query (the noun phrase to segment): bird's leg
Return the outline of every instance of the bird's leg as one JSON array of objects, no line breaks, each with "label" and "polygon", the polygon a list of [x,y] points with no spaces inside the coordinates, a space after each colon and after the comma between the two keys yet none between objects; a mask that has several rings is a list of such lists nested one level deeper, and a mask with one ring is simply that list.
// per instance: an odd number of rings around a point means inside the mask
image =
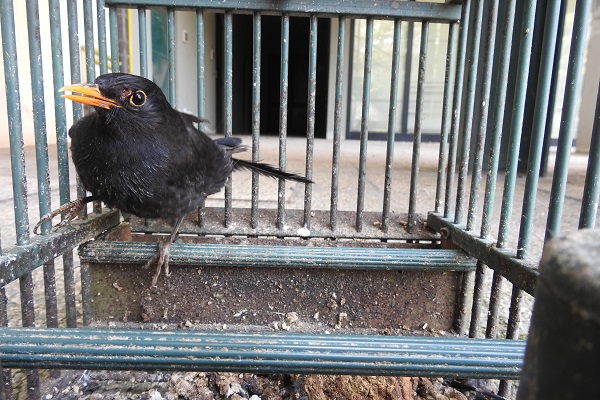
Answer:
[{"label": "bird's leg", "polygon": [[153,276],[152,283],[152,287],[156,286],[157,281],[160,274],[163,266],[164,266],[166,276],[170,276],[169,269],[169,264],[170,246],[174,241],[176,237],[185,216],[180,216],[177,220],[171,233],[167,241],[158,243],[158,250],[157,254],[150,259],[142,268],[147,268],[156,261],[157,265]]},{"label": "bird's leg", "polygon": [[55,228],[55,230],[65,225],[77,216],[83,209],[86,204],[97,199],[93,196],[87,196],[82,198],[79,198],[70,202],[66,203],[57,209],[50,212],[46,214],[41,217],[39,222],[34,227],[33,231],[36,235],[40,226],[45,222],[53,218],[58,215],[68,211],[68,213],[65,217]]}]

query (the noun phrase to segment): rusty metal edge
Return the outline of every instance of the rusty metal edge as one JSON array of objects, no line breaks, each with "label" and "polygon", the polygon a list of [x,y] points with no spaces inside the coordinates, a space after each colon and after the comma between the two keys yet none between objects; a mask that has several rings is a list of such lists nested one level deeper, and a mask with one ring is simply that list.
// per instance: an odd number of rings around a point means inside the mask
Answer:
[{"label": "rusty metal edge", "polygon": [[105,211],[99,214],[92,214],[84,220],[76,220],[65,226],[47,235],[40,235],[33,238],[29,244],[21,246],[14,246],[3,249],[3,254],[0,258],[0,288],[17,279],[47,262],[71,250],[80,244],[90,240],[109,229],[119,224],[120,216],[118,211]]},{"label": "rusty metal edge", "polygon": [[480,237],[476,232],[472,232],[466,231],[465,226],[461,224],[454,224],[451,219],[445,218],[440,214],[436,213],[429,213],[427,221],[428,226],[438,232],[444,232],[444,236],[472,256],[480,260],[488,266],[502,275],[514,285],[528,293],[534,295],[538,275],[537,264],[533,260],[517,258],[514,250],[497,248],[494,240]]}]

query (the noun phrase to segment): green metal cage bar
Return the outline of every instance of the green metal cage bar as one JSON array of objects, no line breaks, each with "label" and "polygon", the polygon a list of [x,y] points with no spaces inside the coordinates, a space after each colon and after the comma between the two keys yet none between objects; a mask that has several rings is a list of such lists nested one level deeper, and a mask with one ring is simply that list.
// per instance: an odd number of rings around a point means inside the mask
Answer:
[{"label": "green metal cage bar", "polygon": [[371,85],[372,51],[373,51],[373,19],[369,17],[366,21],[365,46],[365,50],[363,72],[362,101],[361,105],[360,140],[359,166],[358,179],[358,186],[356,216],[356,230],[360,232],[363,228],[363,219],[365,197],[366,165],[369,122],[369,112]]},{"label": "green metal cage bar", "polygon": [[366,335],[330,335],[278,334],[261,332],[244,334],[220,332],[81,329],[77,330],[5,328],[0,331],[0,348],[5,366],[30,366],[50,368],[87,369],[93,368],[225,371],[236,371],[270,373],[282,372],[305,373],[388,375],[412,376],[417,371],[425,376],[459,377],[466,373],[474,377],[513,378],[518,377],[524,351],[524,342],[515,340],[508,347],[505,341],[487,339],[478,341],[461,338],[390,337]]}]

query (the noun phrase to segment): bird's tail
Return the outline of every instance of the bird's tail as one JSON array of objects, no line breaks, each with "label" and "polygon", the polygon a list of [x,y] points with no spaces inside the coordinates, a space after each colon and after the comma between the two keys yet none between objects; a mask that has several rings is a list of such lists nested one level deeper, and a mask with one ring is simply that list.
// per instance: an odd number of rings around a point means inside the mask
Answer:
[{"label": "bird's tail", "polygon": [[248,161],[240,159],[232,158],[234,170],[245,169],[255,171],[263,175],[273,178],[278,179],[291,180],[307,184],[314,183],[314,182],[302,176],[296,174],[283,171],[271,165],[265,163]]}]

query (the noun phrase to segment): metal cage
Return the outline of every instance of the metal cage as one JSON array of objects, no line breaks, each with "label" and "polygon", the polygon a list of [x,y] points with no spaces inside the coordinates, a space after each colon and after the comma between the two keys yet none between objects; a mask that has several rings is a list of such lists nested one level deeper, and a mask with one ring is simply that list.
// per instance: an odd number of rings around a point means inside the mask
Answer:
[{"label": "metal cage", "polygon": [[[369,1],[249,1],[147,0],[49,1],[49,32],[41,28],[38,1],[26,1],[36,172],[38,203],[28,192],[24,138],[23,119],[31,119],[20,104],[25,94],[18,57],[13,0],[1,0],[1,25],[10,153],[14,222],[5,223],[0,259],[0,359],[4,372],[1,398],[13,398],[13,369],[26,368],[28,398],[42,398],[38,369],[103,369],[232,371],[462,377],[501,379],[499,394],[510,397],[509,379],[518,379],[524,355],[523,302],[532,300],[538,275],[538,261],[543,242],[559,234],[562,222],[565,229],[595,227],[598,198],[600,112],[597,107],[578,225],[563,217],[575,116],[581,85],[591,0],[577,0],[571,37],[564,99],[558,96],[560,50],[566,22],[566,2],[468,0],[442,3],[418,1],[373,2]],[[156,10],[166,14],[166,96],[176,106],[178,81],[191,79],[189,90],[196,93],[197,115],[206,113],[209,49],[205,48],[208,16],[215,16],[220,70],[218,125],[225,136],[233,136],[236,118],[235,57],[236,16],[246,15],[251,24],[250,81],[243,81],[251,111],[247,111],[252,160],[260,160],[269,143],[279,167],[300,169],[317,183],[304,189],[259,178],[229,180],[222,199],[211,200],[183,223],[181,242],[174,244],[171,262],[226,276],[239,274],[249,281],[264,274],[317,275],[321,286],[338,279],[361,286],[392,278],[377,273],[410,274],[402,282],[416,303],[392,304],[376,310],[399,334],[377,335],[384,327],[353,331],[334,314],[318,333],[276,332],[257,318],[246,325],[264,325],[257,332],[237,326],[222,330],[223,321],[206,317],[202,329],[182,330],[170,325],[159,331],[110,322],[108,299],[95,294],[117,283],[103,279],[109,271],[125,280],[147,279],[136,267],[156,249],[155,241],[169,230],[169,223],[122,216],[100,204],[59,231],[44,223],[40,235],[32,235],[29,224],[38,218],[27,210],[38,207],[40,216],[86,192],[79,184],[72,194],[75,175],[69,164],[67,130],[85,111],[75,104],[71,114],[57,90],[66,83],[88,81],[109,71],[127,71],[149,77],[152,60],[150,14]],[[296,17],[308,24],[307,63],[303,69],[306,127],[305,138],[289,138],[291,68],[296,66],[290,51],[290,24]],[[431,26],[443,26],[447,43],[440,95],[439,142],[424,144],[425,97],[432,54]],[[377,110],[386,116],[387,130],[379,132],[385,144],[374,143],[370,115],[374,58],[385,44],[390,55],[387,108]],[[265,66],[273,59],[261,59],[261,46],[270,42],[279,46],[277,106],[277,135],[266,139],[261,128],[267,106],[261,102]],[[446,317],[454,334],[428,329],[430,322],[404,329],[393,317],[416,305],[442,302],[436,296],[447,296]],[[176,32],[177,12],[194,13],[195,23],[194,75],[183,78],[177,71],[180,41]],[[322,117],[331,119],[329,139],[316,139],[317,87],[329,81],[330,105]],[[318,70],[319,20],[331,20],[330,77]],[[554,107],[562,101],[562,114],[553,168],[547,167]],[[401,105],[415,117],[409,143],[397,142]],[[436,154],[430,188],[423,180],[423,150]],[[390,40],[374,42],[374,26],[389,20]],[[277,18],[280,35],[266,35],[261,31],[265,18]],[[348,117],[354,111],[359,125],[358,141],[348,139]],[[550,196],[539,196],[539,179],[550,170]],[[351,73],[361,85],[354,110],[350,103]],[[371,166],[368,146],[378,146],[386,160]],[[47,135],[56,133],[56,161],[50,158]],[[64,271],[64,289],[57,290],[56,264]],[[354,175],[344,176],[343,165],[351,161],[357,166]],[[131,62],[130,43],[137,42],[139,59]],[[21,307],[20,321],[9,318],[10,308]],[[51,44],[51,60],[42,57],[47,37]],[[43,272],[43,288],[34,285],[33,274]],[[361,304],[369,306],[374,292],[364,291]],[[248,193],[247,203],[236,203],[235,192]],[[419,285],[425,280],[440,278],[439,287]],[[360,28],[365,40],[358,45],[353,35]],[[417,66],[412,74],[400,74],[409,65]],[[402,33],[421,34],[403,42]],[[48,98],[43,88],[52,86],[53,98]],[[415,98],[406,103],[411,83]],[[511,290],[509,307],[501,302]],[[265,304],[275,293],[262,293]],[[43,305],[33,298],[43,291]],[[419,294],[433,294],[418,304]],[[51,62],[52,76],[43,71]],[[333,324],[339,332],[328,334]]]}]

